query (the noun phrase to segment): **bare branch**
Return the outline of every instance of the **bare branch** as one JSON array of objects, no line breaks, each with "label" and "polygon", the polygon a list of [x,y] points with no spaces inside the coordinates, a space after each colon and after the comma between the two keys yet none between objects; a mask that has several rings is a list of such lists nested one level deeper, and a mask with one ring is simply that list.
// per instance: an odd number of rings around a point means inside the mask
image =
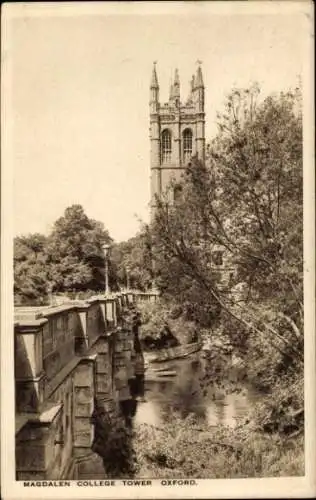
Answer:
[{"label": "bare branch", "polygon": [[291,326],[297,338],[299,339],[301,338],[301,334],[297,326],[293,320],[288,316],[281,312],[280,313],[279,311],[278,316],[286,320]]}]

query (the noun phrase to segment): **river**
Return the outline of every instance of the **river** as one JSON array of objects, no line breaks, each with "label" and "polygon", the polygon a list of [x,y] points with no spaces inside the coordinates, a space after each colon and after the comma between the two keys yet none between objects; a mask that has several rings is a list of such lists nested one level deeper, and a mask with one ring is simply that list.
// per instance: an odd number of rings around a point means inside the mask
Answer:
[{"label": "river", "polygon": [[135,427],[144,423],[154,425],[161,426],[168,417],[171,411],[177,411],[183,419],[191,413],[211,426],[224,425],[232,427],[236,426],[238,422],[246,417],[253,404],[257,400],[258,394],[245,383],[233,383],[238,377],[235,368],[230,368],[230,383],[226,380],[220,381],[207,378],[208,361],[203,355],[203,350],[185,358],[149,365],[145,373],[144,397],[138,399],[135,415],[133,421]]},{"label": "river", "polygon": [[[200,421],[209,426],[225,425],[234,428],[241,420],[246,419],[249,412],[259,396],[248,384],[240,371],[231,366],[231,356],[210,359],[205,356],[205,352],[200,351],[185,358],[165,362],[148,364],[145,373],[145,377],[140,377],[132,382],[129,388],[130,398],[120,402],[121,410],[125,418],[126,428],[132,432],[123,433],[120,438],[114,436],[114,448],[109,450],[103,461],[107,477],[135,477],[131,464],[136,463],[133,450],[135,446],[138,432],[143,424],[163,429],[165,423],[170,422],[170,416],[176,412],[182,420],[192,413]],[[96,474],[97,467],[91,462],[91,466]],[[138,471],[135,476],[140,478],[143,471]],[[91,477],[91,471],[87,476],[82,475],[79,477]]]}]

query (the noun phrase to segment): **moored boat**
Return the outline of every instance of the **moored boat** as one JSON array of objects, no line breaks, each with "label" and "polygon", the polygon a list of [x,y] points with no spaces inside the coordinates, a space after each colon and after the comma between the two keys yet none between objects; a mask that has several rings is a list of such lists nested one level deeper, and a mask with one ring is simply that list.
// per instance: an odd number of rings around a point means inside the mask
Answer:
[{"label": "moored boat", "polygon": [[145,360],[145,364],[150,363],[155,363],[167,361],[174,359],[183,358],[200,350],[203,345],[199,342],[188,344],[183,344],[170,348],[162,349],[158,351],[152,352],[145,352],[144,355]]}]

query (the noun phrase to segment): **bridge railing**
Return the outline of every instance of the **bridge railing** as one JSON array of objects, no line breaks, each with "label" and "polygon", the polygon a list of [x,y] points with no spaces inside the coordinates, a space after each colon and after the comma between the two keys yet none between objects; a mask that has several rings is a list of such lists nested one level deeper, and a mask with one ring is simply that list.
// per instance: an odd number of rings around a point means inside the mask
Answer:
[{"label": "bridge railing", "polygon": [[16,430],[16,479],[59,479],[70,473],[69,468],[74,463],[74,457],[83,456],[90,452],[94,437],[94,427],[91,421],[95,398],[101,401],[106,411],[112,412],[120,400],[125,397],[125,390],[133,370],[132,353],[134,344],[132,330],[117,327],[120,323],[124,326],[124,309],[138,301],[147,300],[156,300],[157,296],[152,299],[145,294],[125,291],[107,297],[100,295],[85,301],[75,301],[52,307],[20,307],[16,309],[14,326],[15,338]]},{"label": "bridge railing", "polygon": [[102,295],[96,296],[86,301],[73,301],[63,305],[39,307],[16,307],[14,324],[15,340],[15,369],[17,410],[32,411],[41,403],[49,390],[49,382],[70,362],[77,356],[87,351],[100,335],[110,334],[117,325],[119,321],[124,308],[140,301],[152,301],[157,300],[158,294],[126,290],[106,296]]}]

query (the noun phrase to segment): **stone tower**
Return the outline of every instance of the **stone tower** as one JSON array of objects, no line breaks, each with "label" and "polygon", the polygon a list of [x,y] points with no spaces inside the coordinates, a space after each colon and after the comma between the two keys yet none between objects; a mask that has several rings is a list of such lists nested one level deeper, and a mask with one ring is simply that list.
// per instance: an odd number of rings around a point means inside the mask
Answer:
[{"label": "stone tower", "polygon": [[156,63],[154,63],[150,88],[150,135],[151,157],[151,215],[153,216],[156,203],[156,196],[160,197],[166,190],[171,181],[175,183],[172,191],[168,191],[169,202],[172,204],[181,188],[176,184],[180,183],[182,173],[193,155],[203,160],[205,156],[205,135],[204,86],[202,72],[200,64],[192,77],[188,99],[184,104],[180,102],[180,81],[177,68],[175,71],[174,80],[170,87],[169,102],[160,105],[159,94],[159,87],[156,69]]}]

